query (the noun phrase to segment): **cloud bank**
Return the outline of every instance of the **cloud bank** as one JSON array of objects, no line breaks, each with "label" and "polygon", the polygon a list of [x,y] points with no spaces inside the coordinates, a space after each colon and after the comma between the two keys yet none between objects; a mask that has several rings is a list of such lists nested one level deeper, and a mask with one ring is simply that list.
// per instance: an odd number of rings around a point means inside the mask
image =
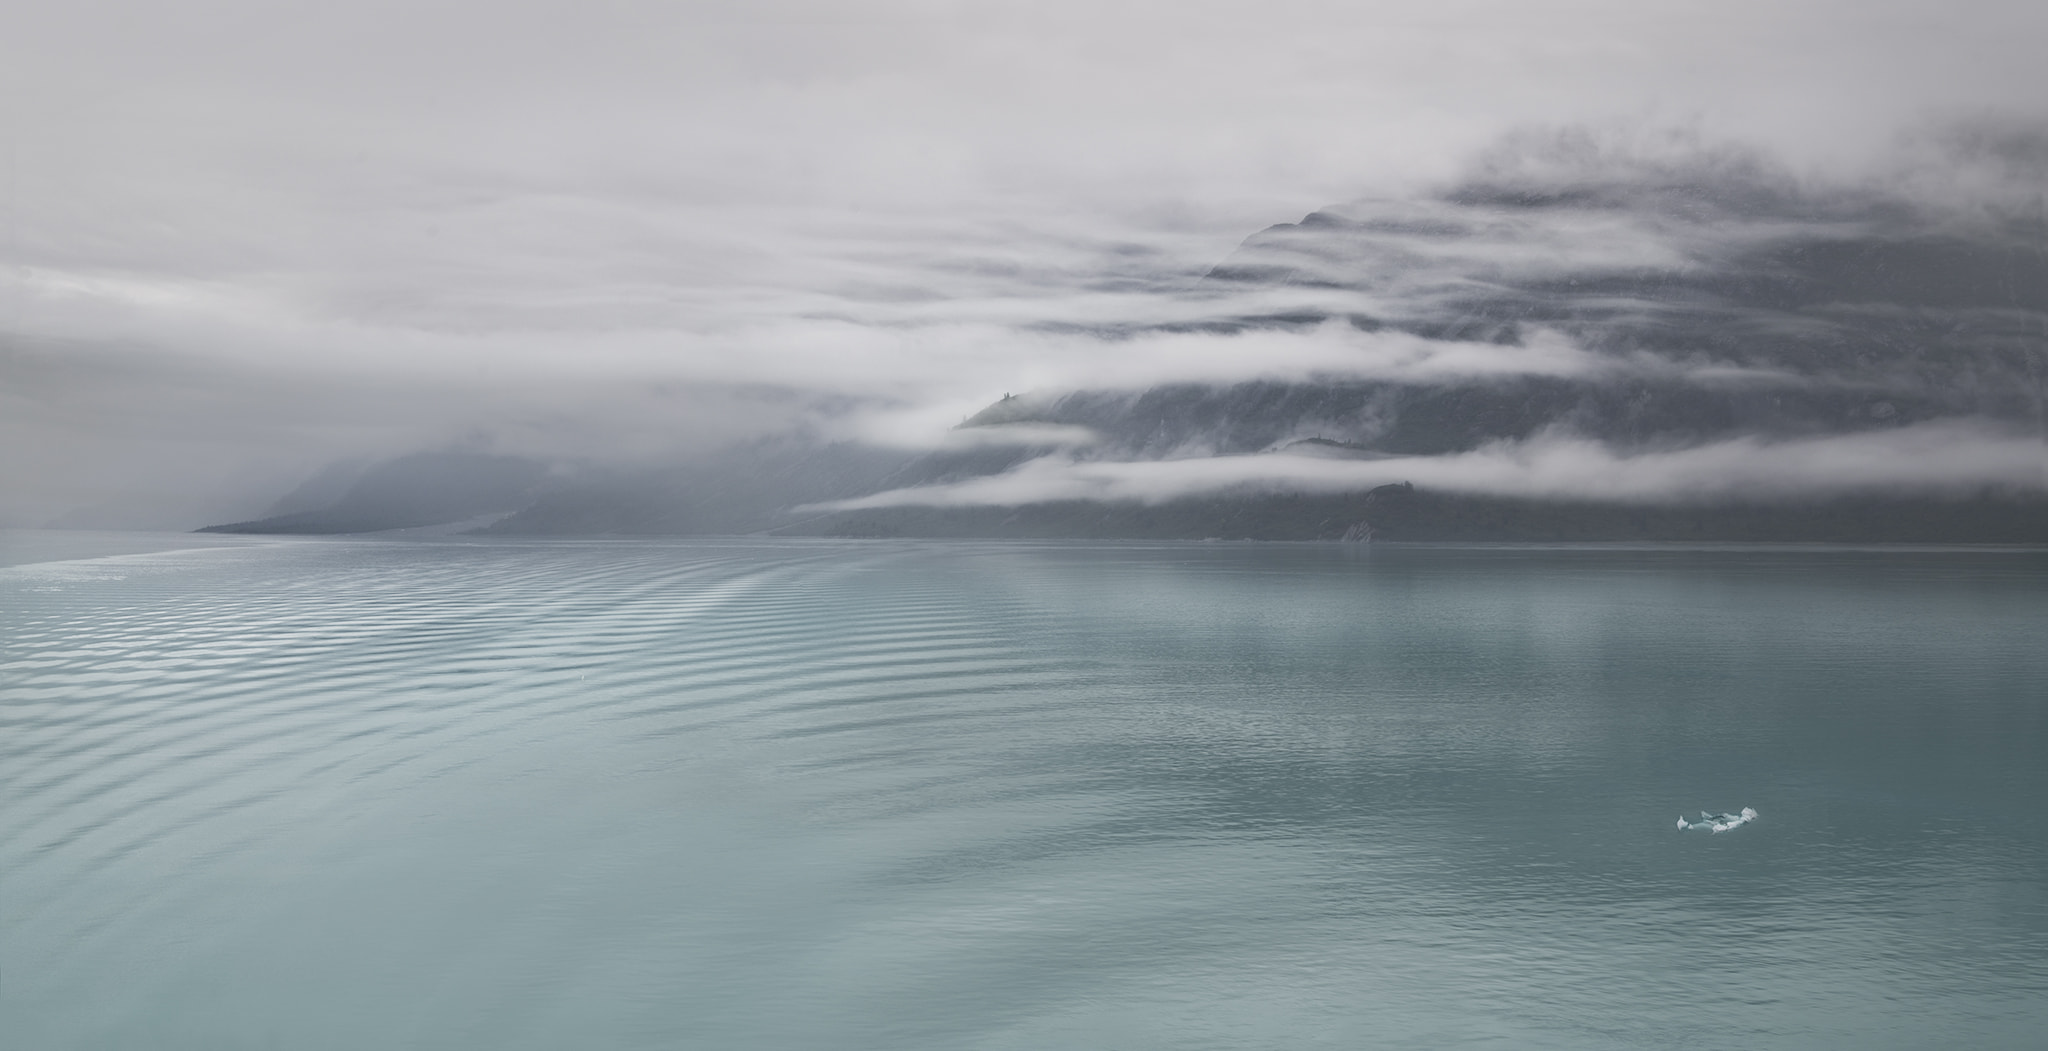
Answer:
[{"label": "cloud bank", "polygon": [[[2039,126],[2038,51],[2048,12],[2004,2],[1657,6],[1592,0],[1533,7],[1490,0],[1426,5],[1107,3],[1087,4],[822,3],[566,4],[550,0],[302,5],[213,0],[177,5],[92,1],[11,8],[0,21],[0,147],[0,523],[37,524],[94,505],[125,524],[184,525],[250,514],[324,461],[470,446],[568,461],[657,462],[780,431],[945,450],[951,426],[1003,393],[1343,377],[1424,383],[1492,376],[1768,369],[1729,351],[1627,361],[1548,321],[1507,338],[1497,317],[1460,321],[1475,293],[1553,275],[1709,269],[1798,225],[1784,216],[1718,206],[1613,208],[1536,215],[1440,192],[1445,186],[1580,186],[1604,171],[1616,187],[1698,182],[1703,142],[1748,141],[1769,163],[1712,157],[1708,181],[1795,196],[1814,185],[1862,187],[1903,200],[2007,201],[2039,168],[2018,128]],[[1209,271],[1253,231],[1333,203],[1377,238],[1374,253],[1331,257],[1282,283],[1218,282]],[[1574,145],[1570,134],[1488,148],[1518,127],[1617,127]],[[1970,130],[1898,141],[1901,122]]]},{"label": "cloud bank", "polygon": [[822,512],[905,506],[948,507],[1009,506],[1066,501],[1157,503],[1217,495],[1326,494],[1356,492],[1405,481],[1428,489],[1465,494],[1648,504],[1799,501],[1871,493],[1955,496],[1994,490],[2048,493],[2048,458],[2038,437],[1982,424],[1947,422],[1876,432],[1774,442],[1746,438],[1666,451],[1623,454],[1597,441],[1553,435],[1442,456],[1347,460],[1289,453],[1144,461],[1085,461],[1062,455],[1039,456],[1001,474],[948,484],[894,489],[859,498],[817,504],[798,510]]}]

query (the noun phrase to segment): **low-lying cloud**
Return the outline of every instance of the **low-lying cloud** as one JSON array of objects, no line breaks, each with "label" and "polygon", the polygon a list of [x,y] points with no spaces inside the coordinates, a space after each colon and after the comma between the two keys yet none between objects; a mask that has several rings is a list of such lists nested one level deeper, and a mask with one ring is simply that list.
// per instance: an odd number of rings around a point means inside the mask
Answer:
[{"label": "low-lying cloud", "polygon": [[1499,442],[1453,455],[1352,460],[1283,453],[1151,461],[1088,461],[1056,453],[1031,460],[1001,474],[947,484],[905,488],[798,509],[817,512],[910,506],[943,507],[1008,506],[1067,501],[1158,503],[1219,495],[1336,494],[1405,482],[1433,490],[1463,494],[1653,504],[1700,502],[1809,500],[1868,493],[1960,496],[1989,490],[2048,492],[2048,450],[2037,436],[1976,422],[1950,421],[1881,431],[1773,442],[1744,438],[1672,450],[1623,453],[1597,441],[1552,434],[1521,442]]},{"label": "low-lying cloud", "polygon": [[[2028,5],[1966,0],[1931,38],[1913,4],[1736,5],[1684,10],[1614,0],[1361,6],[1299,0],[1255,7],[1120,0],[1087,8],[909,2],[640,5],[372,3],[306,8],[217,0],[167,6],[117,2],[24,8],[0,35],[0,66],[25,104],[7,114],[0,242],[0,524],[35,525],[96,502],[134,508],[125,524],[186,525],[249,514],[324,461],[461,445],[567,461],[684,458],[775,431],[932,450],[1019,438],[949,431],[1002,393],[1344,378],[1430,385],[1508,376],[1675,375],[1792,382],[1735,352],[1598,347],[1560,318],[1470,316],[1470,304],[1513,284],[1628,274],[1696,275],[1791,234],[1855,235],[1864,219],[1839,201],[2026,203],[2039,181],[2038,41],[2048,15]],[[1353,242],[1284,255],[1285,280],[1231,283],[1210,274],[1250,232],[1340,201]],[[1457,190],[1579,190],[1592,183],[1623,191],[1601,207],[1528,210]],[[1964,132],[1906,142],[1907,164],[1886,160],[1900,122],[1959,114]],[[1651,313],[1641,290],[1621,290],[1585,311]],[[1684,201],[1692,185],[1736,187],[1749,196]],[[1060,431],[1020,443],[1080,446],[1084,436]],[[1748,206],[1794,200],[1796,216]]]}]

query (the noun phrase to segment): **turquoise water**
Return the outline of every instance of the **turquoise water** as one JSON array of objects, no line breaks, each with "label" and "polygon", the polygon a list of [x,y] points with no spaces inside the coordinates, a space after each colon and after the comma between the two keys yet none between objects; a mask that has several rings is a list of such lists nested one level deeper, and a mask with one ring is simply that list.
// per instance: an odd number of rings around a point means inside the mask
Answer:
[{"label": "turquoise water", "polygon": [[[294,540],[10,534],[1,547],[0,713],[0,1024],[7,1048],[560,1048],[2039,1047],[2048,1020],[2048,553],[2012,551],[664,541]],[[1726,835],[1675,831],[1676,816],[1749,807],[1762,817]]]}]

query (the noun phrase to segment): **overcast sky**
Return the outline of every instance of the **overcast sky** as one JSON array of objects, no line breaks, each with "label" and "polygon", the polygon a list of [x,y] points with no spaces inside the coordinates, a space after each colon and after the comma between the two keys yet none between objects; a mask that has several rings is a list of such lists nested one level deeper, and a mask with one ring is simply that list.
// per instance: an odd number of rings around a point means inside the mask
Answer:
[{"label": "overcast sky", "polygon": [[[1253,231],[1336,201],[1403,194],[1450,177],[1488,144],[1520,127],[1586,124],[1619,136],[1685,134],[1755,144],[1799,174],[1842,179],[1892,163],[1917,131],[1989,116],[2037,121],[2048,106],[2048,5],[2030,2],[1449,2],[731,3],[94,3],[0,4],[0,525],[35,525],[82,507],[114,508],[136,524],[185,525],[254,511],[324,461],[464,443],[510,451],[653,458],[802,417],[829,394],[852,434],[923,441],[1003,392],[1081,383],[1103,356],[1084,341],[1018,338],[1020,324],[1108,317],[1200,273]],[[1216,367],[1196,352],[1122,361],[1128,383]]]}]

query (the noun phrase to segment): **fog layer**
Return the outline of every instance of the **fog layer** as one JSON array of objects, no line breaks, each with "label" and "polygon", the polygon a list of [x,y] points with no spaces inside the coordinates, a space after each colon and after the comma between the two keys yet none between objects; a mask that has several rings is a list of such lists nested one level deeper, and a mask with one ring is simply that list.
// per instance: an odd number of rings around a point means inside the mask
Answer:
[{"label": "fog layer", "polygon": [[[7,179],[0,235],[0,522],[186,526],[258,515],[324,465],[434,451],[527,458],[559,478],[678,470],[763,439],[916,451],[1008,447],[1029,460],[1056,446],[1076,464],[1246,453],[1188,421],[1174,449],[1136,449],[1110,420],[1018,419],[999,437],[953,430],[1008,391],[1048,404],[1076,391],[1108,399],[1182,385],[1373,383],[1396,387],[1634,375],[1687,384],[1940,386],[1939,405],[1896,405],[1900,426],[1982,416],[1952,433],[2023,433],[2027,388],[2002,371],[1921,369],[1894,354],[1874,380],[1849,360],[1818,368],[1746,349],[1747,324],[1830,324],[1820,307],[1730,316],[1723,344],[1678,346],[1538,309],[1508,318],[1471,307],[1503,287],[1532,302],[1600,306],[1542,286],[1612,274],[1733,275],[1794,235],[1848,243],[1872,231],[2033,252],[2019,232],[2039,186],[2039,9],[2007,3],[1645,6],[1591,1],[1564,5],[950,5],[413,5],[75,4],[10,8],[0,29]],[[2024,344],[2040,304],[1873,297],[1853,309],[1901,312],[1901,338],[1946,354],[1959,318],[1979,344]],[[1353,237],[1324,257],[1284,229],[1240,248],[1244,234],[1335,203],[1322,214]],[[1620,288],[1602,310],[1688,325],[1641,288]],[[1366,422],[1301,418],[1294,437],[1371,444]],[[1513,196],[1577,193],[1565,207],[1530,211]],[[1614,433],[1580,434],[1623,459],[1641,455]],[[1759,449],[1799,437],[1778,423],[1749,437]],[[945,485],[944,466],[929,463],[898,479]],[[1684,440],[1737,447],[1743,435],[1723,429]]]}]

